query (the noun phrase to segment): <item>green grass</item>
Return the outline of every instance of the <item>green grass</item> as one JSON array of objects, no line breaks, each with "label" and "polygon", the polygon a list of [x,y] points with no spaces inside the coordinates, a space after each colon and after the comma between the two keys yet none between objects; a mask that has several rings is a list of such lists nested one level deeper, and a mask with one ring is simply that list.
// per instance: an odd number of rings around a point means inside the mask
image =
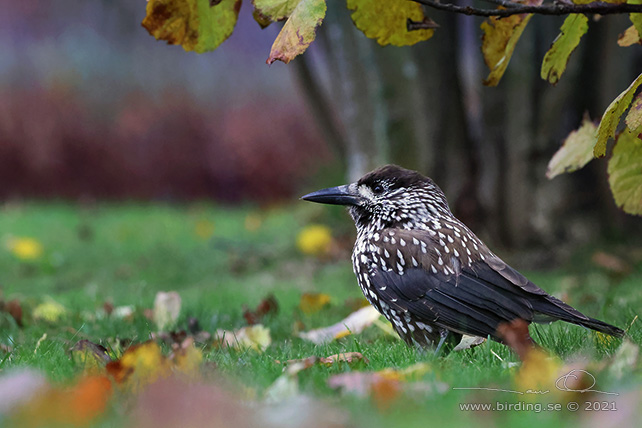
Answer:
[{"label": "green grass", "polygon": [[[18,367],[38,368],[54,382],[69,383],[83,370],[69,355],[69,347],[82,338],[110,347],[119,340],[146,341],[155,327],[142,315],[144,308],[151,308],[157,291],[177,290],[184,301],[177,328],[187,328],[188,318],[197,318],[205,331],[243,327],[243,306],[254,308],[267,294],[274,294],[280,306],[279,313],[263,321],[271,331],[273,343],[263,354],[203,346],[205,361],[215,364],[217,373],[252,390],[258,397],[282,374],[282,367],[274,361],[357,351],[365,355],[371,364],[353,369],[368,371],[406,367],[424,361],[432,367],[419,384],[445,383],[450,387],[490,387],[511,389],[517,358],[506,346],[491,342],[471,350],[436,357],[431,353],[409,347],[375,327],[327,345],[317,346],[297,338],[293,332],[296,321],[310,329],[335,323],[351,311],[343,303],[346,299],[361,297],[347,257],[325,262],[300,255],[295,244],[298,232],[309,222],[328,223],[343,236],[352,233],[349,219],[341,210],[316,206],[275,207],[263,210],[250,206],[233,209],[205,204],[189,206],[141,204],[75,206],[61,203],[8,204],[0,209],[0,287],[5,301],[16,298],[23,304],[26,325],[19,327],[7,313],[0,313],[0,344],[12,347],[11,353],[0,352],[0,376]],[[473,391],[409,392],[386,409],[380,409],[372,399],[343,395],[327,387],[328,376],[354,370],[345,363],[331,366],[316,366],[299,373],[300,393],[320,398],[348,411],[355,426],[381,427],[398,426],[457,426],[482,419],[489,425],[529,426],[583,424],[587,412],[494,412],[476,413],[459,411],[459,403],[518,401],[519,397],[498,393]],[[642,305],[642,270],[639,264],[629,276],[616,277],[586,262],[553,272],[528,272],[529,277],[548,291],[558,294],[583,312],[627,328]],[[591,332],[578,327],[558,323],[532,327],[534,339],[565,361],[584,359],[598,379],[600,389],[625,394],[642,386],[639,362],[627,365],[619,378],[606,369],[620,341],[603,343]],[[11,237],[33,237],[42,243],[45,253],[35,261],[21,261],[5,248]],[[29,317],[34,307],[49,297],[68,308],[67,316],[53,325]],[[305,316],[297,307],[302,292],[319,291],[333,296],[330,308]],[[105,302],[137,307],[134,319],[95,318]],[[641,322],[634,323],[629,333],[636,344],[642,343]],[[102,424],[118,426],[121,412],[114,410]],[[247,230],[247,215],[261,218],[259,229]],[[213,227],[213,235],[206,239],[195,231]],[[46,334],[35,353],[36,343]]]}]

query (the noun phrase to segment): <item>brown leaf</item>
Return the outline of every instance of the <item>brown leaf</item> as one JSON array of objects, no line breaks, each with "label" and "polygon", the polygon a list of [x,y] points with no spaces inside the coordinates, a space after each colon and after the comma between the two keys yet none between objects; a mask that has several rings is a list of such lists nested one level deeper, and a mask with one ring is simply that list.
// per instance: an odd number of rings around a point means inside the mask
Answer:
[{"label": "brown leaf", "polygon": [[619,257],[618,256],[601,251],[598,251],[593,254],[591,261],[596,265],[612,272],[619,274],[627,274],[631,272],[632,268],[629,264]]},{"label": "brown leaf", "polygon": [[263,318],[268,315],[275,315],[278,311],[278,303],[274,295],[270,294],[270,295],[263,299],[259,304],[254,311],[249,310],[248,308],[244,308],[243,315],[248,325],[252,325],[260,323]]},{"label": "brown leaf", "polygon": [[497,333],[506,343],[509,346],[514,350],[522,361],[524,361],[532,350],[538,348],[530,336],[527,322],[521,319],[515,319],[509,322],[500,323],[497,329]]},{"label": "brown leaf", "polygon": [[5,303],[4,309],[8,314],[12,316],[18,326],[21,327],[23,326],[22,320],[23,318],[23,311],[20,303],[17,299],[13,299]]}]

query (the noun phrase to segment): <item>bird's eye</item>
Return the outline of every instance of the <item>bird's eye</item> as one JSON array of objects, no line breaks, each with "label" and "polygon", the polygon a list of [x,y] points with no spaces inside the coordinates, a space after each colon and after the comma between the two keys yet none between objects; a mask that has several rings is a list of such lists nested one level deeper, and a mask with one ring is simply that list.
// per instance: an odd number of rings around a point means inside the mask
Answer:
[{"label": "bird's eye", "polygon": [[373,192],[379,194],[383,192],[383,186],[380,184],[378,184],[373,187]]}]

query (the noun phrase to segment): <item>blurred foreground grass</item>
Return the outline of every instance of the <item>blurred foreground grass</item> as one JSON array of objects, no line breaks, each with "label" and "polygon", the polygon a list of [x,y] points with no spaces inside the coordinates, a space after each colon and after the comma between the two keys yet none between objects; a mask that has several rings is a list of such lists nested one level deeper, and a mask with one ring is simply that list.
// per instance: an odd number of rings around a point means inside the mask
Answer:
[{"label": "blurred foreground grass", "polygon": [[[362,334],[317,346],[297,338],[294,331],[335,324],[354,309],[343,302],[361,298],[349,261],[351,221],[343,211],[302,204],[261,210],[255,207],[227,208],[204,204],[185,206],[147,204],[83,206],[27,203],[6,205],[0,209],[0,286],[4,300],[19,299],[24,313],[24,326],[18,326],[7,313],[0,313],[0,343],[12,351],[0,351],[0,376],[16,367],[32,367],[42,370],[52,381],[69,382],[83,369],[69,356],[68,349],[81,338],[108,346],[120,340],[143,342],[156,328],[142,313],[152,307],[156,291],[177,290],[183,301],[177,329],[186,329],[190,319],[198,321],[202,330],[232,329],[244,326],[243,307],[253,308],[268,294],[275,295],[280,311],[262,322],[271,330],[272,344],[263,354],[204,346],[204,361],[215,364],[215,371],[240,383],[258,398],[283,371],[275,361],[359,351],[370,360],[367,371],[406,366],[422,361],[432,366],[424,380],[460,387],[500,385],[509,389],[517,357],[504,346],[494,343],[439,358],[410,347],[372,326]],[[462,402],[514,400],[512,396],[476,391],[421,391],[382,410],[375,400],[340,395],[326,385],[330,375],[353,370],[345,364],[313,367],[299,374],[301,394],[324,398],[349,412],[356,426],[456,426],[474,421],[478,414],[459,411]],[[642,269],[638,260],[627,273],[609,271],[588,261],[561,271],[527,273],[532,280],[589,315],[628,328],[642,306]],[[597,371],[610,359],[620,342],[607,340],[581,328],[558,323],[534,328],[533,338],[566,361],[584,360]],[[489,425],[518,423],[523,426],[585,424],[588,413],[512,412],[486,413]],[[325,258],[305,256],[296,248],[300,231],[311,222],[330,223],[336,245]],[[642,402],[640,364],[636,359],[617,376],[601,375],[599,389],[636,394],[636,406]],[[313,314],[303,313],[298,306],[302,292],[322,292],[331,296],[330,306]],[[54,301],[66,308],[63,316],[54,322],[33,319],[32,312],[42,301]],[[98,315],[105,304],[134,307],[134,316],[124,319]],[[640,322],[634,322],[630,332],[638,347],[642,340]],[[107,426],[123,416],[117,409],[102,422]]]}]

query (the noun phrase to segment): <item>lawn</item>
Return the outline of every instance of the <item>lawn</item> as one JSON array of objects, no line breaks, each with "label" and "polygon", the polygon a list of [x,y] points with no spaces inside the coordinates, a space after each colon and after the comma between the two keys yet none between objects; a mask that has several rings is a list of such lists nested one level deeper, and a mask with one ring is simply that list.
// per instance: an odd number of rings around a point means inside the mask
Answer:
[{"label": "lawn", "polygon": [[[478,424],[540,427],[544,424],[589,426],[596,414],[583,403],[608,401],[610,408],[597,416],[624,426],[634,423],[642,398],[642,377],[637,353],[642,342],[641,322],[634,320],[642,303],[642,264],[638,252],[622,246],[579,248],[573,263],[551,272],[524,272],[536,283],[590,315],[629,329],[631,345],[561,323],[531,327],[532,335],[553,357],[527,370],[520,369],[519,358],[506,346],[487,342],[475,348],[440,356],[407,346],[378,325],[320,346],[300,339],[296,332],[335,324],[359,307],[361,295],[348,260],[353,226],[341,208],[303,205],[265,207],[250,206],[230,208],[216,205],[118,204],[11,203],[0,207],[0,288],[3,302],[18,301],[22,311],[22,326],[6,311],[0,313],[0,402],[4,400],[2,381],[21,367],[42,371],[53,388],[73,388],[87,366],[69,353],[74,344],[83,339],[105,346],[111,359],[118,359],[130,344],[144,343],[159,329],[149,316],[157,291],[176,291],[182,300],[180,313],[172,331],[198,329],[212,334],[219,329],[231,331],[247,326],[244,309],[253,309],[270,294],[278,301],[278,311],[260,320],[270,333],[271,343],[264,352],[220,346],[213,340],[194,342],[202,358],[194,382],[223,389],[233,402],[268,426],[311,426],[416,427]],[[593,389],[620,395],[556,391],[554,376],[547,387],[552,393],[519,395],[500,391],[460,390],[452,388],[487,388],[515,390],[527,376],[537,376],[552,364],[559,374],[570,368],[582,368],[598,379]],[[135,408],[138,391],[116,386],[105,411],[92,421],[91,426],[126,426]],[[322,256],[304,255],[296,245],[300,232],[312,223],[330,224],[334,239],[330,251]],[[391,372],[359,393],[330,387],[329,378],[346,373],[363,373],[418,367],[411,376]],[[360,352],[369,362],[316,364],[288,378],[283,376],[283,361],[314,356],[323,357],[346,352]],[[461,403],[491,403],[529,405],[531,410],[460,411]],[[299,307],[302,293],[323,293],[331,297],[329,304],[308,311]],[[19,406],[27,409],[36,398],[28,397],[13,408],[0,410],[0,424],[11,419]],[[50,319],[38,313],[44,303],[61,310]],[[105,308],[131,307],[129,316],[107,315]],[[538,411],[542,403],[561,404],[563,410]],[[27,254],[17,254],[16,242],[32,237],[25,245]],[[607,261],[591,262],[594,252],[604,250]],[[165,356],[173,350],[167,341],[158,341]],[[580,403],[579,412],[565,410],[571,400]],[[276,379],[288,380],[286,389],[275,388]],[[518,256],[508,260],[519,268]],[[223,406],[219,412],[235,411]]]}]

